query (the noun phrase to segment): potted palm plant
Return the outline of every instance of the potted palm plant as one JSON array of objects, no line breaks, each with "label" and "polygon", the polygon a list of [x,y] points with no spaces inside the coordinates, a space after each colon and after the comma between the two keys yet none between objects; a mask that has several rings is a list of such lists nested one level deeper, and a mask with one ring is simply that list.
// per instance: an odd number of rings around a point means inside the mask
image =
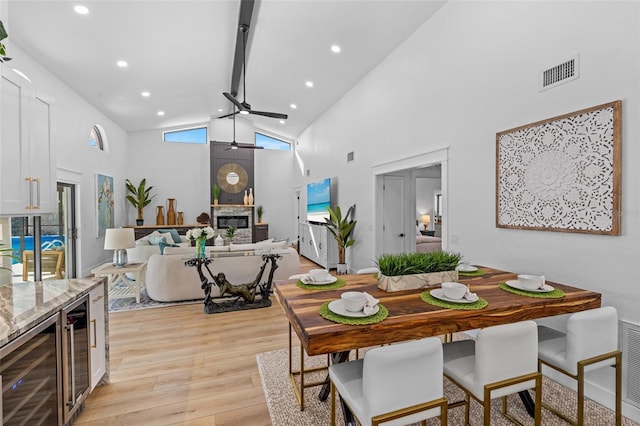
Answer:
[{"label": "potted palm plant", "polygon": [[153,186],[146,187],[146,180],[144,177],[137,186],[134,186],[129,179],[126,179],[126,187],[130,194],[127,195],[127,199],[133,206],[137,208],[137,214],[136,225],[140,226],[144,224],[143,211],[144,207],[150,204],[155,196],[150,194],[150,192],[153,188]]},{"label": "potted palm plant", "polygon": [[354,244],[355,240],[351,236],[354,230],[357,221],[352,219],[354,205],[349,208],[343,217],[340,207],[336,205],[334,209],[327,207],[330,217],[325,219],[327,229],[335,237],[338,247],[338,257],[337,274],[347,274],[346,255],[346,249]]}]

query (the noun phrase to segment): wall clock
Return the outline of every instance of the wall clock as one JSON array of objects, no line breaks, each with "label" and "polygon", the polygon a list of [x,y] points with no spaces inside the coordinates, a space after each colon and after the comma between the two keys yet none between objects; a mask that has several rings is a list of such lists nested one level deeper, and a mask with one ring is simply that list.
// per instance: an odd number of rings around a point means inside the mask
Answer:
[{"label": "wall clock", "polygon": [[216,179],[218,184],[223,191],[234,194],[242,192],[247,187],[248,181],[248,175],[246,170],[238,164],[234,163],[227,163],[218,170]]}]

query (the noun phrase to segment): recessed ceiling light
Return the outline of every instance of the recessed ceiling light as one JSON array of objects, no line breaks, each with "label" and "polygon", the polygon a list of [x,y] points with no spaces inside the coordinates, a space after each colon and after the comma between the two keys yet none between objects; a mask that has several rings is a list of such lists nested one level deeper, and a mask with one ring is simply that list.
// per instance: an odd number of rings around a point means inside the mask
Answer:
[{"label": "recessed ceiling light", "polygon": [[336,45],[332,45],[331,47],[331,51],[334,53],[340,53],[341,49],[340,46]]},{"label": "recessed ceiling light", "polygon": [[290,103],[290,108],[295,109],[297,109],[297,105],[292,103],[291,105]]},{"label": "recessed ceiling light", "polygon": [[163,111],[158,111],[157,114],[159,116],[164,116],[165,114],[165,112]]},{"label": "recessed ceiling light", "polygon": [[123,60],[119,60],[118,62],[117,60],[117,66],[123,68],[127,67],[128,65],[128,63],[127,62]]},{"label": "recessed ceiling light", "polygon": [[74,7],[74,11],[79,14],[84,15],[88,14],[89,13],[89,9],[85,6],[81,5],[77,5]]},{"label": "recessed ceiling light", "polygon": [[313,86],[314,88],[314,83],[311,81],[306,81],[305,83],[306,87],[312,88]]},{"label": "recessed ceiling light", "polygon": [[220,108],[219,107],[218,112],[223,112],[223,110],[224,109]]},{"label": "recessed ceiling light", "polygon": [[29,82],[33,82],[32,81],[28,76],[18,69],[14,68],[12,68],[13,73],[14,72]]},{"label": "recessed ceiling light", "polygon": [[144,92],[141,92],[141,96],[144,97],[148,97],[150,96],[150,92],[146,91],[142,91]]}]

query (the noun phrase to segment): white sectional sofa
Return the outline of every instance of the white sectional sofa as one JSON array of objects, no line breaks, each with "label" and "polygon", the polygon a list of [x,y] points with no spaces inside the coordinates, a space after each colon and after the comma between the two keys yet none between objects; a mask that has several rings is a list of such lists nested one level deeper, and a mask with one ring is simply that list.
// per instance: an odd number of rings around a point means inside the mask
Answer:
[{"label": "white sectional sofa", "polygon": [[[151,255],[148,259],[145,283],[148,295],[154,300],[164,302],[200,299],[205,297],[196,268],[185,266],[185,261],[195,255],[195,247],[166,247],[162,255],[158,253]],[[274,280],[282,280],[299,273],[300,265],[297,251],[285,244],[261,242],[253,244],[234,244],[222,247],[206,247],[208,255],[214,255],[214,261],[208,266],[213,274],[223,272],[230,283],[235,284],[242,284],[252,282],[256,277],[263,262],[261,255],[249,255],[255,253],[259,254],[269,250],[276,252],[282,256],[277,263],[278,267],[274,275]],[[265,269],[261,282],[265,282],[271,269],[269,264]],[[217,286],[213,285],[211,295],[215,297],[219,295]],[[229,257],[231,251],[238,256]],[[223,256],[215,257],[218,253]]]},{"label": "white sectional sofa", "polygon": [[[161,252],[159,241],[160,238],[164,238],[164,242],[167,244],[176,245],[180,247],[190,247],[191,243],[185,236],[176,234],[178,233],[176,232],[172,235],[169,233],[163,233],[155,231],[137,240],[135,248],[127,249],[128,262],[133,263],[139,263],[147,261],[154,254],[160,254]],[[175,238],[179,238],[180,241],[175,241]]]}]

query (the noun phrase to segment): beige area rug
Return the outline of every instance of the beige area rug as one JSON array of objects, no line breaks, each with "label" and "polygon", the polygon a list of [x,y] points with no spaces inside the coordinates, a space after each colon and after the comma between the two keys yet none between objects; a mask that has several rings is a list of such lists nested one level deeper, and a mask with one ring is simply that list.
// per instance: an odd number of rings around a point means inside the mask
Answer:
[{"label": "beige area rug", "polygon": [[[256,356],[265,396],[270,414],[272,425],[277,426],[314,426],[330,424],[330,398],[323,402],[317,398],[319,387],[305,389],[305,411],[300,411],[288,374],[288,349],[283,349],[269,352],[261,353]],[[575,392],[545,377],[543,381],[543,397],[544,401],[570,416],[575,416],[577,400]],[[592,426],[614,425],[615,421],[613,411],[588,400],[585,405],[585,424]],[[526,425],[533,425],[534,421],[527,413],[518,395],[513,395],[508,398],[509,413]],[[491,425],[513,425],[501,413],[501,399],[497,399],[492,402]],[[463,399],[463,392],[445,379],[445,395],[450,403]],[[449,410],[448,424],[458,426],[464,424],[464,407],[459,407]],[[542,415],[542,424],[546,426],[569,424],[543,408]],[[472,399],[471,408],[471,425],[482,425],[482,406]],[[305,359],[305,368],[326,364],[326,356],[318,356]],[[305,375],[305,381],[317,380],[325,377],[327,372],[318,372]],[[294,348],[294,370],[298,370],[296,362],[299,358],[298,348]],[[344,426],[341,411],[338,411],[337,424]],[[439,425],[439,419],[429,419],[427,425]],[[627,419],[623,419],[623,425],[632,426],[637,424]]]}]

